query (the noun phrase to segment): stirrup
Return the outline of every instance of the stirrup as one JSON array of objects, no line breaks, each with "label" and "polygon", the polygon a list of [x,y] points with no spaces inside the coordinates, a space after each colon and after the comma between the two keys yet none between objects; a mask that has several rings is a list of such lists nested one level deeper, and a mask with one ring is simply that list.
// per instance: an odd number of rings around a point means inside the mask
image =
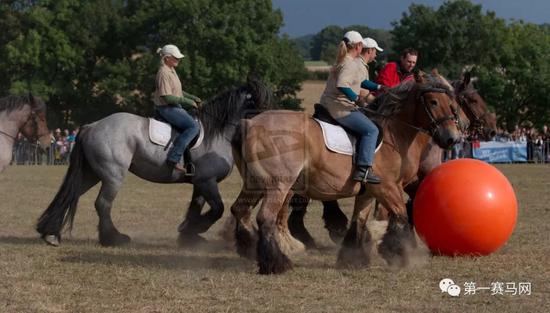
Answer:
[{"label": "stirrup", "polygon": [[375,175],[372,171],[372,167],[358,167],[355,171],[353,175],[353,180],[361,182],[363,184],[380,184],[381,181],[379,177]]},{"label": "stirrup", "polygon": [[194,176],[196,171],[195,165],[191,162],[189,162],[185,164],[185,176]]},{"label": "stirrup", "polygon": [[355,181],[361,182],[362,183],[366,183],[367,173],[367,168],[361,167],[357,167],[353,173],[352,175],[352,179]]},{"label": "stirrup", "polygon": [[379,184],[381,183],[381,179],[373,173],[372,167],[368,167],[366,171],[365,179],[365,183],[372,184]]}]

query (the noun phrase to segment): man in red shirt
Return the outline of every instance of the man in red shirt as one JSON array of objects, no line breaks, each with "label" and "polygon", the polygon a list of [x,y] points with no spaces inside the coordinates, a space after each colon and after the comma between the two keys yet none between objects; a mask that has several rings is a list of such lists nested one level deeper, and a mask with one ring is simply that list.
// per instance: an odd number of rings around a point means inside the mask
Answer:
[{"label": "man in red shirt", "polygon": [[400,62],[388,62],[384,68],[379,72],[377,79],[377,83],[385,86],[389,88],[393,87],[404,81],[406,81],[413,78],[412,71],[415,66],[417,61],[418,53],[415,49],[407,48],[402,53],[400,58]]}]

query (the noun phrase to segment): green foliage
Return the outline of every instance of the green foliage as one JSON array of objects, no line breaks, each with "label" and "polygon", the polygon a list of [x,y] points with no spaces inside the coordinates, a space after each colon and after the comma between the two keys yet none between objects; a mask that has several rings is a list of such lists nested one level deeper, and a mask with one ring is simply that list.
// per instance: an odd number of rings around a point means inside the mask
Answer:
[{"label": "green foliage", "polygon": [[311,53],[311,46],[314,35],[307,35],[296,38],[292,39],[292,40],[295,44],[301,57],[305,60],[312,60]]},{"label": "green foliage", "polygon": [[7,31],[0,34],[0,70],[7,75],[0,75],[0,93],[21,93],[30,90],[48,100],[50,121],[53,125],[67,124],[71,121],[77,124],[93,121],[117,111],[126,111],[147,114],[152,110],[151,96],[154,86],[154,78],[160,62],[156,49],[167,43],[177,44],[186,57],[177,69],[185,90],[206,99],[231,86],[242,84],[250,73],[257,73],[272,86],[280,100],[295,98],[301,79],[305,79],[305,68],[296,48],[288,39],[276,36],[283,20],[281,13],[272,9],[271,1],[237,0],[177,0],[155,1],[133,0],[101,0],[89,1],[67,0],[49,0],[35,1],[13,0],[0,3],[0,26]]},{"label": "green foliage", "polygon": [[442,73],[452,78],[457,78],[465,68],[473,67],[478,78],[477,85],[482,95],[495,110],[501,125],[511,129],[517,124],[527,121],[540,125],[548,123],[550,118],[548,94],[550,83],[548,59],[550,61],[550,34],[547,26],[540,26],[518,22],[508,24],[502,19],[497,18],[493,12],[483,13],[481,5],[477,5],[466,0],[446,1],[436,10],[430,7],[413,4],[398,22],[394,23],[393,33],[396,52],[408,47],[413,47],[419,51],[418,67],[428,70],[435,67]]},{"label": "green foliage", "polygon": [[483,14],[481,5],[477,5],[465,0],[446,2],[436,10],[430,7],[412,4],[409,8],[409,13],[404,13],[402,19],[395,24],[392,32],[395,42],[395,51],[401,51],[408,47],[416,48],[420,54],[417,66],[423,68],[429,68],[436,67],[444,73],[458,73],[464,64],[494,64],[498,57],[493,49],[502,39],[502,33],[506,27],[504,21],[495,17],[494,13]]},{"label": "green foliage", "polygon": [[489,103],[493,104],[499,115],[501,124],[510,130],[514,129],[515,125],[520,125],[528,121],[539,127],[550,122],[550,85],[550,34],[541,27],[532,24],[514,23],[508,27],[508,32],[505,40],[497,48],[499,52],[499,61],[497,67],[481,66],[476,67],[476,71],[479,77],[478,85],[486,99]]}]

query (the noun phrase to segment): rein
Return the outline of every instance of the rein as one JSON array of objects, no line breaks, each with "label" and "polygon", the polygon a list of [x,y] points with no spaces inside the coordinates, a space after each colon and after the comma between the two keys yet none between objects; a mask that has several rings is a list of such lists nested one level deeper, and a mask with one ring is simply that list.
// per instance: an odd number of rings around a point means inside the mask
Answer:
[{"label": "rein", "polygon": [[428,134],[432,137],[436,132],[438,126],[445,122],[449,120],[454,120],[458,124],[459,117],[457,111],[453,109],[453,114],[442,118],[438,120],[436,120],[428,106],[425,102],[424,98],[424,94],[430,92],[444,93],[448,95],[451,99],[452,96],[448,90],[441,88],[424,88],[419,91],[417,96],[420,100],[424,108],[426,113],[430,119],[431,123],[428,129],[422,127],[418,127],[406,122],[396,119],[390,114],[383,114],[368,108],[361,108],[362,112],[366,112],[399,122],[417,131]]},{"label": "rein", "polygon": [[421,132],[428,134],[430,134],[429,131],[423,128],[415,126],[411,124],[394,118],[392,115],[388,114],[383,114],[371,109],[367,108],[360,108],[360,109],[364,114],[367,113],[379,116],[383,118],[392,120],[398,122],[415,130]]}]

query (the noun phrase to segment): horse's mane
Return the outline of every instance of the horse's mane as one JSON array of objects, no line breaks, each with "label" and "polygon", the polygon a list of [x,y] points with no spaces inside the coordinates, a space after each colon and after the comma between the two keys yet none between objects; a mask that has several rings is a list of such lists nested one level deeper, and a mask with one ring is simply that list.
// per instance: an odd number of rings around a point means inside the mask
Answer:
[{"label": "horse's mane", "polygon": [[199,117],[204,127],[205,133],[205,143],[211,139],[222,134],[227,126],[232,125],[236,126],[240,118],[244,118],[246,114],[257,114],[258,111],[268,110],[273,108],[272,96],[270,91],[259,79],[249,79],[246,85],[230,89],[223,92],[203,104],[199,112]]},{"label": "horse's mane", "polygon": [[0,112],[5,112],[10,113],[13,111],[22,109],[26,104],[30,105],[32,110],[40,112],[46,110],[46,105],[40,98],[29,95],[24,96],[12,95],[0,98]]},{"label": "horse's mane", "polygon": [[454,88],[442,75],[423,74],[424,82],[422,83],[417,83],[413,80],[406,81],[392,88],[386,93],[376,98],[375,103],[375,107],[378,107],[377,112],[382,115],[386,116],[390,116],[400,112],[403,107],[410,92],[415,88],[420,91],[431,89],[443,89],[450,97],[454,97]]}]

